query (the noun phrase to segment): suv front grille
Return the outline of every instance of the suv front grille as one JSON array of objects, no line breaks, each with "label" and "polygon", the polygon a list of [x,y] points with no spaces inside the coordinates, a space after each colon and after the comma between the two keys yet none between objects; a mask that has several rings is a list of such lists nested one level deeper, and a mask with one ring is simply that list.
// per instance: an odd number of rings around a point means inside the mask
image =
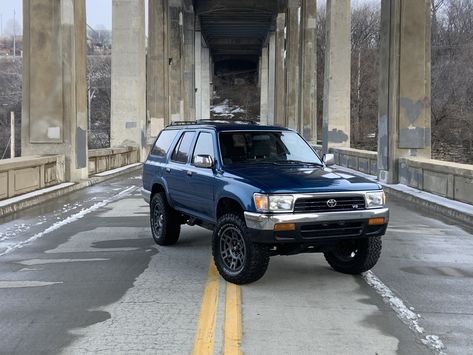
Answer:
[{"label": "suv front grille", "polygon": [[[296,200],[294,207],[294,213],[307,213],[330,212],[346,211],[361,210],[365,209],[365,200],[363,196],[344,196],[342,197],[319,197],[301,198]],[[335,200],[336,202],[335,206],[329,208],[329,200]]]},{"label": "suv front grille", "polygon": [[313,238],[334,237],[350,237],[361,236],[363,229],[363,222],[359,221],[348,221],[346,222],[336,222],[320,223],[309,225],[303,225],[301,228],[301,234],[303,238],[307,238],[309,239]]}]

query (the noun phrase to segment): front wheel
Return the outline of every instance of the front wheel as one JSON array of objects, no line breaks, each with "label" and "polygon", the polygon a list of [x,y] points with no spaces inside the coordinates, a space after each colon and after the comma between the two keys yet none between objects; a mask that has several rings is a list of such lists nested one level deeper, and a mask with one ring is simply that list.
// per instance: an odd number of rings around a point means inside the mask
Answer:
[{"label": "front wheel", "polygon": [[344,240],[337,242],[331,250],[323,254],[331,267],[336,271],[348,274],[359,274],[369,270],[374,267],[380,257],[382,246],[381,237],[370,237],[366,238],[351,240]]},{"label": "front wheel", "polygon": [[230,213],[220,217],[213,233],[212,248],[215,264],[219,272],[224,279],[235,284],[246,284],[256,281],[262,277],[266,271],[269,263],[269,250],[267,246],[251,242],[247,228],[245,223],[241,217],[235,214]]}]

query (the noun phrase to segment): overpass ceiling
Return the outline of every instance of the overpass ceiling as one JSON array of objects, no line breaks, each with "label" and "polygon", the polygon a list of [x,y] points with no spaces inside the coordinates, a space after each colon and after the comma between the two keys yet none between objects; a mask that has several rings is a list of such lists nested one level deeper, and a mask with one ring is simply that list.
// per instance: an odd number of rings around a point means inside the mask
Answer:
[{"label": "overpass ceiling", "polygon": [[230,59],[237,59],[257,61],[260,54],[262,46],[273,23],[273,21],[281,5],[281,0],[196,0],[194,3],[196,11],[199,17],[201,30],[215,62]]}]

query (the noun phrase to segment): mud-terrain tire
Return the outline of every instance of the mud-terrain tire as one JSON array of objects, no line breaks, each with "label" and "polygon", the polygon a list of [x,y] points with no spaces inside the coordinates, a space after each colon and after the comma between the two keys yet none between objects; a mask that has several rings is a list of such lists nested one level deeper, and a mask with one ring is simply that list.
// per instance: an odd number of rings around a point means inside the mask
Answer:
[{"label": "mud-terrain tire", "polygon": [[333,269],[339,272],[347,274],[359,274],[367,271],[374,267],[381,255],[382,243],[381,237],[369,237],[352,240],[343,240],[338,242],[331,251],[324,253],[326,260]]},{"label": "mud-terrain tire", "polygon": [[266,245],[253,243],[250,239],[247,227],[243,219],[238,214],[228,213],[219,218],[214,230],[212,242],[212,251],[216,267],[222,277],[229,282],[236,284],[247,284],[259,280],[266,272],[270,259],[269,249]]},{"label": "mud-terrain tire", "polygon": [[168,203],[164,192],[156,193],[152,198],[150,204],[150,222],[153,239],[159,245],[165,246],[174,244],[178,242],[180,231],[180,216]]}]

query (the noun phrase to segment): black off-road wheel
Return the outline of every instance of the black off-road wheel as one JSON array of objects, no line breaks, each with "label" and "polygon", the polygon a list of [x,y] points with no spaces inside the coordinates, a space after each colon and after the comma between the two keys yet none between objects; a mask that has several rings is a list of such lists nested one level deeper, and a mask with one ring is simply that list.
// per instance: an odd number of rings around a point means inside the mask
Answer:
[{"label": "black off-road wheel", "polygon": [[238,215],[230,213],[220,217],[214,230],[212,244],[213,255],[216,267],[222,277],[229,282],[236,284],[247,284],[259,280],[266,272],[269,262],[269,248],[262,244],[258,244],[251,242],[247,228],[243,219]]},{"label": "black off-road wheel", "polygon": [[159,245],[165,246],[174,244],[178,241],[180,232],[180,216],[168,203],[164,193],[156,193],[152,198],[150,204],[150,222],[153,239]]},{"label": "black off-road wheel", "polygon": [[351,240],[346,240],[338,241],[330,251],[324,253],[326,260],[333,269],[339,272],[347,274],[359,274],[367,271],[374,267],[381,255],[382,243],[381,237],[370,237]]}]

